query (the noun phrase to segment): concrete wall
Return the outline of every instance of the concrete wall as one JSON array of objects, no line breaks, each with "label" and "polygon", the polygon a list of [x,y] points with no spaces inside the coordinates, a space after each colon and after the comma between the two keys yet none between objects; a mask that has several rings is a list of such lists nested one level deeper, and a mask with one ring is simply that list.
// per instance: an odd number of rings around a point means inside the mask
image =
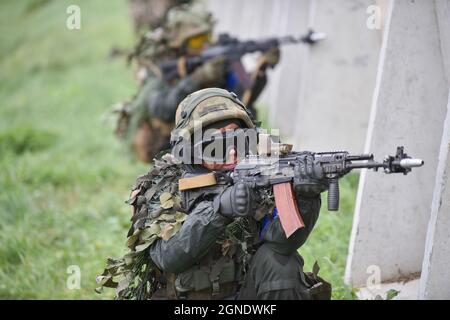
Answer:
[{"label": "concrete wall", "polygon": [[380,61],[377,81],[365,149],[380,157],[394,152],[397,145],[404,145],[408,154],[425,159],[425,166],[412,172],[409,176],[388,175],[372,172],[363,172],[360,179],[354,220],[345,278],[346,282],[357,286],[365,284],[367,277],[367,266],[376,265],[380,267],[382,281],[395,280],[421,271],[424,252],[426,235],[435,182],[439,151],[448,99],[448,85],[446,72],[447,56],[443,54],[441,40],[447,42],[450,38],[441,38],[440,28],[437,17],[440,13],[434,1],[397,0],[392,3],[390,19],[387,24]]},{"label": "concrete wall", "polygon": [[366,22],[369,16],[366,12],[368,6],[376,3],[372,1],[353,1],[341,0],[337,1],[315,0],[316,6],[314,24],[315,28],[328,34],[329,38],[318,46],[310,49],[308,60],[304,73],[308,75],[300,97],[297,114],[298,125],[294,133],[295,145],[299,149],[318,150],[331,150],[342,149],[357,153],[363,150],[368,122],[371,102],[375,83],[377,66],[381,42],[380,31],[367,29]]},{"label": "concrete wall", "polygon": [[[303,35],[307,29],[310,0],[249,0],[245,1],[231,0],[226,1],[214,0],[209,0],[208,5],[217,20],[216,33],[227,32],[241,39],[260,39],[274,36],[293,35]],[[286,135],[292,135],[294,123],[292,116],[295,115],[298,102],[298,90],[304,76],[300,69],[308,48],[304,45],[287,45],[282,48],[282,56],[279,65],[273,70],[269,71],[270,76],[269,83],[257,104],[268,108],[268,118],[277,127],[283,126],[282,133]],[[253,70],[256,55],[244,57],[244,62],[248,70]]]},{"label": "concrete wall", "polygon": [[[431,209],[431,217],[429,222],[420,284],[419,289],[419,298],[424,299],[450,299],[450,201],[450,94],[449,94],[446,118],[441,142],[440,151],[433,197],[433,201]],[[446,0],[437,0],[436,3],[438,23],[441,40],[441,49],[444,59],[444,63],[447,81],[450,85],[450,1]]]},{"label": "concrete wall", "polygon": [[437,175],[434,191],[433,201],[431,209],[431,216],[428,228],[426,245],[421,278],[419,294],[419,298],[426,299],[450,299],[450,217],[450,96],[449,94],[447,117],[446,119],[444,133],[442,138]]},{"label": "concrete wall", "polygon": [[[325,31],[328,35],[328,39],[311,48],[304,45],[282,47],[282,58],[280,64],[270,74],[269,84],[259,101],[260,105],[269,107],[268,115],[271,126],[280,129],[280,133],[298,148],[308,148],[313,150],[344,148],[359,153],[363,147],[367,126],[371,101],[376,75],[376,69],[381,42],[380,31],[366,28],[366,20],[369,16],[366,12],[368,6],[376,3],[375,0],[248,0],[230,0],[226,1],[207,0],[208,6],[218,20],[216,32],[229,32],[243,39],[276,36],[304,34],[309,26],[318,31]],[[246,64],[250,69],[252,57],[246,57]],[[317,130],[320,123],[322,130]]]}]

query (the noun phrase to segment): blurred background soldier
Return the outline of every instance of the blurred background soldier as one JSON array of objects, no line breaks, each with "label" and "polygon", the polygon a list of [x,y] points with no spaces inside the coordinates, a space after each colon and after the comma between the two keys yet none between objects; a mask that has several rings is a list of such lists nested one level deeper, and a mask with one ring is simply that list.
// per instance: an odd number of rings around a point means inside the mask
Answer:
[{"label": "blurred background soldier", "polygon": [[[212,46],[212,34],[214,23],[212,16],[199,4],[185,4],[173,8],[168,12],[166,20],[161,28],[155,29],[143,37],[130,56],[130,60],[137,60],[138,70],[137,74],[141,87],[137,95],[129,102],[124,103],[117,110],[120,115],[116,130],[116,134],[130,143],[139,159],[145,162],[151,162],[157,153],[169,147],[170,132],[173,128],[176,108],[182,99],[194,91],[209,87],[221,87],[237,93],[247,104],[255,117],[254,103],[267,83],[266,68],[275,66],[278,62],[280,53],[278,48],[272,48],[261,55],[256,69],[252,74],[248,74],[240,61],[234,62],[229,66],[224,56],[218,56],[205,62],[192,70],[186,70],[186,58],[197,56],[205,49]],[[176,72],[169,80],[162,74],[159,68],[160,63],[176,59]]]},{"label": "blurred background soldier", "polygon": [[135,33],[139,33],[144,30],[153,29],[160,27],[163,23],[166,17],[168,11],[172,8],[178,5],[191,2],[191,0],[129,0],[130,11],[133,21]]},{"label": "blurred background soldier", "polygon": [[[158,64],[163,61],[181,57],[185,50],[182,46],[190,44],[190,38],[194,38],[194,43],[197,41],[196,37],[210,34],[213,24],[211,15],[198,5],[184,5],[180,8],[175,8],[169,13],[167,22],[161,27],[149,32],[141,38],[134,51],[130,54],[129,58],[136,61],[138,69],[136,74],[140,87],[139,91],[131,101],[123,103],[118,109],[119,117],[116,130],[116,134],[127,141],[132,147],[139,159],[149,163],[158,152],[168,147],[170,132],[173,126],[173,120],[176,106],[185,96],[193,91],[198,87],[204,87],[201,81],[194,82],[186,80],[180,83],[181,77],[168,82],[163,79],[158,68]],[[178,12],[184,12],[186,19],[180,21]]]}]

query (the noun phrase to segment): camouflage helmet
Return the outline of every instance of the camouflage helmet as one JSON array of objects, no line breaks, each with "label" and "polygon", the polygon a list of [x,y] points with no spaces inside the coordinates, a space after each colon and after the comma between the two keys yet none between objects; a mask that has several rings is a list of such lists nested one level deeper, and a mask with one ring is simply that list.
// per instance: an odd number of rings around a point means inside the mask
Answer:
[{"label": "camouflage helmet", "polygon": [[168,40],[162,28],[157,28],[150,31],[143,35],[140,40],[135,47],[133,51],[129,54],[128,59],[130,61],[134,59],[141,65],[147,65],[150,63],[157,63],[164,59],[170,59],[176,58],[176,53],[173,48],[170,48],[168,44]]},{"label": "camouflage helmet", "polygon": [[241,101],[237,98],[236,94],[220,88],[207,88],[195,92],[187,96],[179,105],[176,112],[175,123],[175,128],[172,132],[171,137],[172,144],[176,143],[182,137],[191,136],[195,130],[200,129],[212,124],[225,120],[240,120],[249,128],[255,128],[255,124],[252,119],[250,113]]},{"label": "camouflage helmet", "polygon": [[187,39],[205,33],[209,33],[211,32],[215,22],[212,17],[212,14],[205,9],[201,4],[185,4],[172,8],[168,13],[164,27],[168,35],[169,41],[169,45],[174,48],[179,48],[183,46]]}]

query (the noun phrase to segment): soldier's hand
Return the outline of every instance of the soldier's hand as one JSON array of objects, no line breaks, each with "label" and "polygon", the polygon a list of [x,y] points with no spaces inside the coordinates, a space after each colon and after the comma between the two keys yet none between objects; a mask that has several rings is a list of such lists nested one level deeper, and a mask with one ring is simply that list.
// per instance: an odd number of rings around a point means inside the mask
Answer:
[{"label": "soldier's hand", "polygon": [[278,47],[274,47],[276,48],[272,48],[263,53],[262,57],[262,61],[267,65],[272,68],[276,66],[279,62],[281,53]]},{"label": "soldier's hand", "polygon": [[226,217],[233,218],[247,216],[253,212],[253,205],[256,201],[254,192],[244,183],[237,183],[229,187],[219,195],[215,198],[214,205],[215,209],[222,215]]},{"label": "soldier's hand", "polygon": [[201,66],[194,70],[192,74],[192,79],[198,84],[202,87],[209,87],[218,86],[225,81],[226,71],[226,61],[225,57],[219,56],[208,61]]},{"label": "soldier's hand", "polygon": [[315,165],[313,155],[309,153],[305,153],[299,162],[298,170],[297,175],[294,180],[294,188],[297,194],[302,196],[311,197],[316,196],[322,192],[328,189],[328,182],[325,178],[321,169]]}]

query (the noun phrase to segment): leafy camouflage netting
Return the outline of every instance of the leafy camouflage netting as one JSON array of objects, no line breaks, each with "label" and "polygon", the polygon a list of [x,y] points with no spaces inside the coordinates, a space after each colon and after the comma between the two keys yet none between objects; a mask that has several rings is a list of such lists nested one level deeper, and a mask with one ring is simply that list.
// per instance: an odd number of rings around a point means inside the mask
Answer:
[{"label": "leafy camouflage netting", "polygon": [[166,240],[171,238],[180,228],[186,217],[180,206],[180,195],[178,189],[178,180],[182,172],[182,167],[168,153],[160,160],[156,160],[154,168],[147,174],[138,178],[127,203],[133,206],[132,225],[128,233],[128,238],[126,244],[130,251],[119,259],[108,259],[106,268],[102,274],[97,277],[97,282],[100,286],[95,290],[100,293],[104,287],[116,288],[116,299],[149,299],[156,288],[156,281],[159,271],[150,259],[147,248],[158,238]]},{"label": "leafy camouflage netting", "polygon": [[[158,278],[162,273],[151,260],[148,249],[150,245],[158,239],[168,240],[180,229],[187,216],[180,204],[181,200],[181,195],[178,189],[178,182],[185,169],[170,153],[162,156],[160,160],[155,160],[154,168],[148,173],[138,178],[127,203],[133,207],[132,225],[128,233],[127,245],[129,252],[119,259],[108,259],[106,268],[102,274],[96,278],[99,286],[96,290],[99,294],[104,287],[116,288],[116,299],[150,299],[158,285]],[[244,217],[235,219],[232,223],[228,224],[224,232],[216,241],[219,246],[223,256],[235,256],[244,275],[247,269],[251,256],[254,252],[253,245],[257,243],[258,225],[255,219],[259,220],[265,215],[273,211],[274,204],[272,191],[268,190],[261,190],[259,206],[254,218]]]}]

